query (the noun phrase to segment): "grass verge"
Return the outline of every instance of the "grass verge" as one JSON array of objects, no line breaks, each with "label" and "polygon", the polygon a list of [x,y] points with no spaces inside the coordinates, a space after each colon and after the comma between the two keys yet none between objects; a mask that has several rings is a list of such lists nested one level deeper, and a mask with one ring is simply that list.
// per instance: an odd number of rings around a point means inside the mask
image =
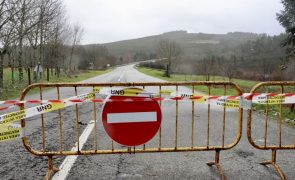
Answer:
[{"label": "grass verge", "polygon": [[[143,67],[137,67],[137,70],[145,74],[162,79],[168,81],[205,81],[205,80],[204,76],[196,75],[173,74],[172,74],[170,78],[163,76],[164,72],[159,70],[152,69]],[[232,79],[232,82],[237,83],[245,92],[250,90],[254,85],[258,83],[259,82],[246,80],[238,79]],[[216,95],[224,95],[224,88],[222,87],[212,87],[211,92],[211,94]],[[228,78],[220,76],[212,76],[210,80],[213,81],[228,81]],[[227,96],[228,95],[236,95],[237,92],[234,89],[230,88],[226,91]],[[204,93],[208,93],[208,87],[204,86],[200,86],[197,90]]]},{"label": "grass verge", "polygon": [[[12,83],[12,77],[10,69],[6,68],[5,70],[4,68],[4,88],[0,90],[1,91],[0,96],[0,100],[5,100],[9,99],[18,98],[23,89],[28,86],[28,81],[27,72],[24,72],[24,78],[22,82],[19,82],[17,78],[18,78],[18,73],[16,70],[14,75],[15,79],[15,83]],[[73,82],[77,82],[93,77],[94,77],[108,72],[112,70],[110,69],[106,70],[90,70],[79,73],[80,74],[73,75],[70,77],[63,73],[61,73],[59,79],[58,77],[54,75],[50,76],[50,80],[48,81],[47,82],[46,77],[44,74],[42,78],[37,81],[37,83],[53,83],[64,82],[68,83]],[[31,83],[34,83],[33,79]]]},{"label": "grass verge", "polygon": [[[141,67],[137,67],[137,70],[145,74],[161,79],[168,81],[203,81],[205,80],[203,76],[195,75],[194,75],[172,74],[170,78],[166,77],[163,76],[164,72],[159,70]],[[284,122],[290,125],[295,126],[295,112],[293,112],[287,107],[282,107],[282,118]],[[245,92],[249,92],[253,86],[257,84],[258,83],[257,81],[253,81],[238,79],[233,79],[232,82],[234,82],[240,86],[243,90]],[[277,119],[279,114],[279,107],[278,105],[276,106],[270,106],[268,110],[268,112],[269,116]],[[211,94],[214,95],[223,95],[224,93],[223,87],[213,87],[211,90]],[[261,113],[264,113],[265,109],[265,105],[256,104],[252,106],[254,110]],[[212,81],[225,81],[229,80],[226,77],[216,76],[211,78]],[[208,88],[204,86],[202,86],[197,88],[198,91],[208,94]],[[236,95],[236,91],[233,89],[228,89],[226,93],[228,95]]]}]

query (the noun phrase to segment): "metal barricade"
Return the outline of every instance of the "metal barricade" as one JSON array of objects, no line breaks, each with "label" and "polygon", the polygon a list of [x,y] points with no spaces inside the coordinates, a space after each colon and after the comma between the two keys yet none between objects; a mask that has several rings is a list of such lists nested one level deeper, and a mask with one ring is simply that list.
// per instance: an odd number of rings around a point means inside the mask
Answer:
[{"label": "metal barricade", "polygon": [[[53,156],[109,154],[128,153],[180,152],[189,151],[215,151],[215,161],[207,163],[210,166],[215,165],[219,174],[222,179],[227,179],[220,165],[220,151],[230,149],[237,145],[240,140],[242,132],[242,109],[238,108],[229,111],[225,107],[218,107],[218,112],[215,112],[215,107],[209,104],[198,105],[193,101],[182,102],[178,98],[168,104],[159,100],[159,104],[163,111],[167,108],[173,108],[171,112],[175,113],[174,120],[165,121],[165,112],[162,124],[156,136],[149,143],[135,147],[122,147],[111,140],[107,140],[106,136],[97,136],[105,132],[100,129],[101,124],[96,120],[100,119],[97,114],[101,106],[98,102],[85,103],[87,113],[81,113],[82,105],[75,105],[65,110],[57,110],[56,114],[52,113],[50,115],[42,114],[38,125],[33,121],[22,119],[21,124],[23,128],[26,128],[26,134],[33,128],[39,130],[39,135],[35,133],[31,139],[28,135],[24,135],[22,139],[24,147],[31,153],[35,155],[48,157],[48,171],[45,179],[50,179],[54,173],[59,170],[53,164]],[[20,100],[25,100],[30,91],[34,89],[33,93],[39,92],[39,100],[54,98],[60,99],[69,98],[64,96],[62,92],[72,92],[72,95],[77,96],[82,91],[86,91],[99,87],[106,87],[110,88],[119,87],[140,87],[144,89],[152,89],[159,92],[159,97],[164,97],[163,91],[170,89],[176,91],[180,91],[185,88],[193,94],[197,94],[201,91],[209,96],[217,95],[226,96],[231,95],[242,96],[242,91],[236,84],[229,82],[156,82],[154,83],[94,83],[40,84],[34,84],[26,88],[21,95]],[[88,117],[92,116],[93,122],[93,128],[89,144],[86,148],[81,147],[79,137],[84,126],[82,116]],[[67,123],[73,123],[71,127],[64,130],[63,126]],[[57,136],[56,140],[50,139],[48,143],[49,133],[53,136]],[[74,140],[71,145],[69,141],[74,138],[66,138],[66,136],[75,136]],[[212,136],[217,136],[218,142],[214,142]],[[51,118],[50,122],[55,124],[48,124],[47,118]],[[180,135],[182,139],[186,138],[186,142],[181,142]],[[70,116],[72,113],[74,117],[64,118],[64,116]],[[58,144],[58,147],[52,147],[52,144]],[[26,108],[24,103],[21,109]],[[164,126],[170,126],[174,128],[167,128]],[[73,145],[77,148],[70,149]],[[50,97],[44,97],[48,93]],[[212,135],[213,127],[215,134]],[[185,126],[187,129],[180,129]],[[186,120],[182,119],[185,115]],[[97,98],[98,94],[93,96]],[[55,97],[51,96],[55,93]],[[183,112],[183,116],[179,115]]]},{"label": "metal barricade", "polygon": [[[295,150],[295,142],[288,142],[287,144],[283,144],[283,134],[284,126],[282,125],[284,117],[282,112],[288,110],[286,106],[285,108],[282,103],[278,103],[272,104],[267,101],[267,103],[261,104],[252,105],[252,109],[248,110],[247,123],[247,134],[248,140],[252,146],[258,149],[263,150],[271,150],[272,154],[271,160],[262,162],[259,164],[264,165],[273,165],[273,166],[279,175],[282,179],[286,179],[285,175],[276,162],[277,150]],[[277,95],[285,93],[295,93],[295,82],[264,82],[260,83],[253,87],[250,93],[253,95],[263,93],[272,95],[270,93]],[[254,120],[253,115],[253,107],[259,110],[263,110],[264,122],[264,128],[265,129],[257,128],[257,124],[252,130],[253,120]],[[274,119],[272,118],[277,118],[277,130],[276,137],[272,137],[275,135],[269,133],[269,121]],[[261,131],[260,138],[262,135],[262,139],[253,138],[253,133],[255,129]],[[275,142],[272,140],[275,139]]]}]

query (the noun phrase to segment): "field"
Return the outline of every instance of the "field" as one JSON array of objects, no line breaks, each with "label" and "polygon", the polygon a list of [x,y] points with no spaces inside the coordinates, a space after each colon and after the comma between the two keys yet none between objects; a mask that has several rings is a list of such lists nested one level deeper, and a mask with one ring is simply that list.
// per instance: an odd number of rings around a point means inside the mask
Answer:
[{"label": "field", "polygon": [[[141,72],[167,81],[205,81],[205,80],[204,76],[196,75],[174,74],[172,74],[170,78],[166,77],[163,76],[164,72],[163,71],[147,68],[141,67],[136,68]],[[253,81],[238,79],[232,79],[232,82],[237,84],[241,87],[244,92],[250,91],[253,86],[258,83],[257,81]],[[223,88],[212,88],[211,94],[215,95],[223,95],[224,93]],[[211,81],[228,81],[228,78],[219,76],[212,76]],[[236,95],[236,91],[232,89],[228,89],[226,93],[228,95]],[[197,90],[202,92],[207,93],[208,89],[207,87],[198,87],[198,89]]]},{"label": "field", "polygon": [[[12,74],[10,69],[6,68],[5,70],[4,68],[4,86],[3,90],[0,90],[1,92],[0,96],[0,100],[5,100],[19,97],[22,90],[27,86],[28,86],[28,74],[25,70],[24,73],[24,80],[21,82],[18,81],[18,71],[15,71],[14,75],[15,79],[15,83],[12,83]],[[67,82],[78,82],[98,75],[103,74],[110,71],[111,70],[104,70],[106,71],[100,70],[87,70],[89,71],[80,72],[79,74],[73,75],[70,77],[65,74],[62,71],[59,78],[56,77],[58,76],[52,75],[51,77],[51,71],[50,74],[50,81],[46,81],[46,76],[44,73],[41,79],[38,79],[37,83],[46,83]],[[31,75],[32,79],[32,83],[36,83],[33,79],[33,75]]]}]

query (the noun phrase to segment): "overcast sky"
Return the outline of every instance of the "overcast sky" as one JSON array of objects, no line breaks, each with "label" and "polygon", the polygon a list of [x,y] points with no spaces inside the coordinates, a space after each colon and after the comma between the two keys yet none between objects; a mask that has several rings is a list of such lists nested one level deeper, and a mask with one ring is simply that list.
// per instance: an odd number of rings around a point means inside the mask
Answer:
[{"label": "overcast sky", "polygon": [[84,27],[84,34],[82,44],[97,43],[103,43],[129,39],[159,34],[166,32],[177,30],[186,30],[191,33],[196,33],[200,32],[207,33],[224,33],[237,31],[246,32],[266,33],[271,35],[278,34],[284,31],[276,19],[276,13],[283,9],[282,5],[279,0],[65,0],[68,15],[73,23],[78,22]]}]

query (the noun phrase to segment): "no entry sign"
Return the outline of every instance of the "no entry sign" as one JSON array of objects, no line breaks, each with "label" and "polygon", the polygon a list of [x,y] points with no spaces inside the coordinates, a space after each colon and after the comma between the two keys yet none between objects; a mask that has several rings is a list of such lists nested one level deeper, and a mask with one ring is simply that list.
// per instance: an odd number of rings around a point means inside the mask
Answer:
[{"label": "no entry sign", "polygon": [[[122,145],[129,146],[137,146],[145,143],[154,137],[158,130],[161,124],[162,115],[160,107],[157,101],[147,97],[141,97],[119,96],[111,96],[105,104],[103,108],[102,115],[102,120],[104,128],[107,134],[116,142]],[[129,101],[123,101],[127,99]]]}]

